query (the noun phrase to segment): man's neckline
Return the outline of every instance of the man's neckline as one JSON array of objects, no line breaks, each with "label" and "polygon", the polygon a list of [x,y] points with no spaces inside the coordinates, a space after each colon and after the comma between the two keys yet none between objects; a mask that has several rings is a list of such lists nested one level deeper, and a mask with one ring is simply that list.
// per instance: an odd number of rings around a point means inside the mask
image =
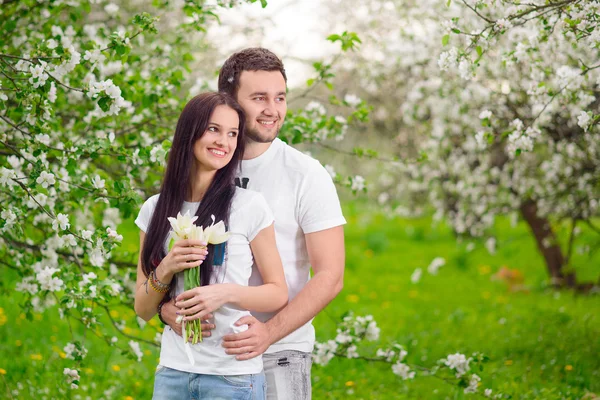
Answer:
[{"label": "man's neckline", "polygon": [[260,155],[254,158],[246,160],[242,160],[242,165],[245,167],[253,167],[267,162],[271,160],[274,156],[278,149],[283,143],[280,138],[275,138],[267,150]]}]

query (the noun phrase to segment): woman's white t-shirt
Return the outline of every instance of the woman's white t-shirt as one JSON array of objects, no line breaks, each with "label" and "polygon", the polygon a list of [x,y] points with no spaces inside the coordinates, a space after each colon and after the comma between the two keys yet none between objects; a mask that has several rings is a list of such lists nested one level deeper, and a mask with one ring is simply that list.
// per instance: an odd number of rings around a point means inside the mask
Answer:
[{"label": "woman's white t-shirt", "polygon": [[[160,365],[186,372],[215,375],[231,375],[254,374],[262,371],[262,357],[257,357],[244,361],[235,360],[235,356],[226,354],[222,344],[222,336],[233,332],[233,325],[238,319],[251,314],[247,311],[237,308],[232,304],[226,304],[213,313],[216,328],[211,332],[211,336],[196,345],[190,345],[196,365],[191,365],[186,354],[182,337],[178,335],[169,327],[165,327],[162,337]],[[231,283],[247,286],[252,272],[253,260],[250,243],[261,230],[271,225],[274,220],[273,215],[262,195],[253,191],[236,188],[229,218],[229,230],[231,234],[227,243],[225,260],[222,266],[215,267],[211,283]],[[142,231],[146,232],[149,225],[159,197],[158,194],[149,198],[143,205],[135,222]],[[175,275],[176,295],[184,291],[183,271]],[[200,203],[184,202],[181,213],[189,211],[191,216],[195,214]],[[165,242],[165,251],[168,251],[168,238]]]}]

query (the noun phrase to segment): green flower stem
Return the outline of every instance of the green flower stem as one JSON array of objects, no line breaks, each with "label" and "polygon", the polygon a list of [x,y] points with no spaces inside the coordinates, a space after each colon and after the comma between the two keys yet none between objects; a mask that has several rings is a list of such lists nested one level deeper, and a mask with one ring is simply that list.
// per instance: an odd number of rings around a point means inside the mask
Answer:
[{"label": "green flower stem", "polygon": [[[186,291],[200,286],[200,271],[199,267],[194,267],[196,268],[191,268],[184,271],[184,290]],[[192,344],[196,344],[202,341],[201,320],[194,320],[187,324],[186,325],[186,337],[189,338],[192,334]]]}]

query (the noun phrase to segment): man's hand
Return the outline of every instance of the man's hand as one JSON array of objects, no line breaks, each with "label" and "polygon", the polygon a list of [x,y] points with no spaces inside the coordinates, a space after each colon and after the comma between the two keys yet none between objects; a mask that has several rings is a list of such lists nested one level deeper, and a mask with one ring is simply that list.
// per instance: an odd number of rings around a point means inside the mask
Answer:
[{"label": "man's hand", "polygon": [[[182,336],[182,324],[176,322],[178,315],[175,313],[180,310],[174,305],[174,299],[170,299],[172,300],[162,306],[161,315],[164,321],[170,326],[173,331],[180,336]],[[211,330],[215,328],[215,325],[207,322],[202,322],[202,336],[207,337],[211,336]],[[212,319],[214,315],[209,314],[205,316],[205,319]]]},{"label": "man's hand", "polygon": [[223,338],[223,345],[226,349],[226,353],[232,355],[237,355],[236,359],[241,361],[250,359],[259,356],[265,352],[272,343],[268,330],[265,324],[261,322],[252,316],[245,316],[234,324],[238,326],[248,324],[248,329],[241,333],[225,335]]}]

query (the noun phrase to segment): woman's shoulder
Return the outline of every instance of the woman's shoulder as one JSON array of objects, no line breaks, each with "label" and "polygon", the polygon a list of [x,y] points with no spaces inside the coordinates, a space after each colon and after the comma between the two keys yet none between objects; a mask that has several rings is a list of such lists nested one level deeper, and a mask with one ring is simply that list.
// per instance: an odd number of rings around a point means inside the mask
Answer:
[{"label": "woman's shoulder", "polygon": [[266,201],[261,193],[249,189],[245,189],[238,187],[236,188],[232,202],[232,208],[237,211],[237,210],[244,209],[248,207],[262,207],[266,206]]},{"label": "woman's shoulder", "polygon": [[159,194],[156,194],[147,199],[143,204],[141,208],[137,218],[136,218],[135,222],[142,231],[146,232],[157,204],[159,196]]},{"label": "woman's shoulder", "polygon": [[142,208],[148,208],[153,209],[155,208],[159,198],[160,194],[161,193],[159,193],[150,197],[146,200],[142,206]]}]

